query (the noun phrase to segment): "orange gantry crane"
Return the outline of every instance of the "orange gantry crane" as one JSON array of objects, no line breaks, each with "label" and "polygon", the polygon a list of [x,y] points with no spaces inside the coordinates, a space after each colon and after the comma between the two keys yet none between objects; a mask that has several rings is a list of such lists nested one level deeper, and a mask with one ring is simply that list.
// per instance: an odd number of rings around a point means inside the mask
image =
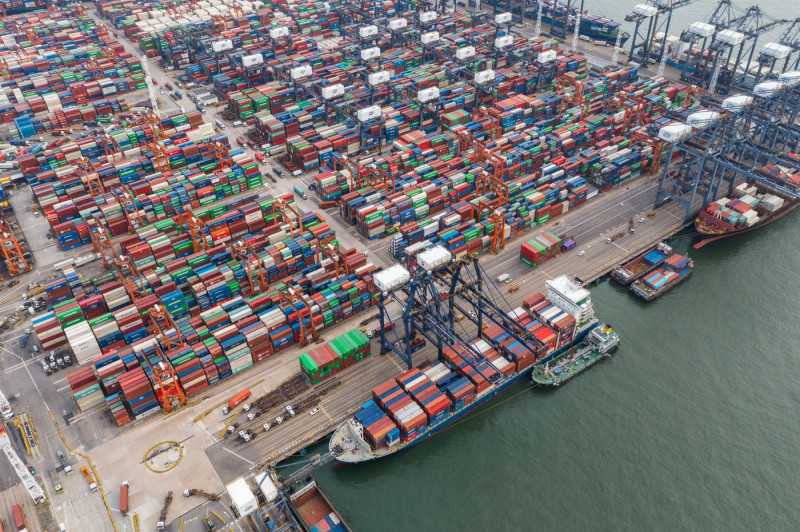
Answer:
[{"label": "orange gantry crane", "polygon": [[307,311],[310,326],[311,338],[314,342],[319,341],[319,334],[314,323],[312,312],[312,306],[302,295],[298,295],[291,287],[284,290],[279,290],[279,294],[282,302],[289,304],[298,316],[298,322],[300,330],[300,345],[305,346],[311,343],[306,336],[306,327],[303,323],[303,314],[300,310],[296,308],[295,303],[301,303]]},{"label": "orange gantry crane", "polygon": [[[154,332],[158,340],[160,336],[167,347],[167,351],[171,353],[185,347],[185,344],[179,329],[172,317],[165,307],[160,304],[156,304],[148,310],[149,315],[154,328]],[[158,320],[164,321],[163,328]],[[170,335],[170,331],[174,331],[174,335]]]},{"label": "orange gantry crane", "polygon": [[124,160],[124,153],[122,148],[116,140],[110,135],[106,134],[106,135],[95,138],[96,143],[110,162],[117,162],[117,156]]},{"label": "orange gantry crane", "polygon": [[0,244],[8,269],[10,275],[13,276],[32,270],[32,267],[25,258],[21,247],[13,233],[6,225],[4,221],[0,219]]},{"label": "orange gantry crane", "polygon": [[341,277],[343,271],[349,275],[349,268],[343,256],[340,252],[337,245],[333,243],[331,237],[322,241],[317,241],[316,252],[316,261],[319,265],[323,257],[330,259],[334,265],[337,278]]},{"label": "orange gantry crane", "polygon": [[112,190],[118,201],[129,224],[129,232],[132,233],[146,225],[136,204],[136,198],[128,186],[124,184],[120,184]]},{"label": "orange gantry crane", "polygon": [[211,15],[212,26],[212,30],[213,34],[217,35],[221,34],[227,30],[227,25],[226,21],[224,17],[220,15]]},{"label": "orange gantry crane", "polygon": [[101,219],[96,215],[91,219],[92,223],[89,226],[89,233],[95,252],[101,255],[103,269],[110,269],[115,263],[117,256],[111,237],[107,229],[102,223]]},{"label": "orange gantry crane", "polygon": [[[295,232],[294,227],[296,222],[299,227],[299,233],[303,233],[303,224],[302,219],[298,212],[287,202],[283,200],[277,199],[271,205],[273,212],[273,223],[269,225],[278,225],[285,221],[289,224],[291,238],[295,238]],[[290,215],[294,215],[293,219]]]},{"label": "orange gantry crane", "polygon": [[660,168],[663,155],[664,141],[649,136],[640,129],[633,133],[631,146],[639,145],[646,146],[650,146],[652,149],[652,158],[648,172],[651,174],[657,174]]},{"label": "orange gantry crane", "polygon": [[120,281],[125,288],[132,302],[134,302],[146,295],[146,280],[136,266],[134,262],[129,255],[121,254],[115,257],[114,262]]},{"label": "orange gantry crane", "polygon": [[500,137],[502,130],[499,118],[490,115],[486,107],[484,106],[477,106],[473,112],[473,122],[479,122],[487,119],[490,123],[490,127],[487,140],[490,141]]},{"label": "orange gantry crane", "polygon": [[80,157],[77,161],[76,173],[85,180],[87,187],[92,198],[94,198],[106,192],[105,188],[93,163],[88,158]]},{"label": "orange gantry crane", "polygon": [[200,218],[196,216],[188,206],[184,206],[183,221],[187,224],[189,233],[192,240],[195,253],[208,250],[209,246],[206,238],[205,231],[206,227],[204,222]]},{"label": "orange gantry crane", "polygon": [[174,369],[167,356],[162,349],[158,341],[154,345],[156,356],[154,362],[149,356],[145,355],[143,357],[151,371],[161,393],[159,397],[162,408],[165,413],[169,413],[177,409],[186,404],[188,400],[179,382],[178,377]]},{"label": "orange gantry crane", "polygon": [[212,141],[208,143],[209,155],[211,159],[216,160],[219,168],[223,169],[232,167],[234,163],[232,157],[231,158],[229,148],[219,141]]},{"label": "orange gantry crane", "polygon": [[[267,285],[261,260],[251,246],[245,241],[240,239],[231,244],[231,253],[234,258],[244,262],[250,289],[251,296],[257,294],[266,289]],[[254,258],[258,276],[255,281],[253,277],[252,262],[251,258]]]}]

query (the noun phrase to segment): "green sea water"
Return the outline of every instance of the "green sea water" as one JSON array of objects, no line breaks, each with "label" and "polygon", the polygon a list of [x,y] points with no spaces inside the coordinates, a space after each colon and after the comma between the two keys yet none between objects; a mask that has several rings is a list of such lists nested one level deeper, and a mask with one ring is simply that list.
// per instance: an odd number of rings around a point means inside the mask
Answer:
[{"label": "green sea water", "polygon": [[799,530],[800,521],[800,292],[795,276],[800,250],[796,212],[758,231],[691,251],[691,238],[679,237],[672,243],[678,251],[688,252],[697,266],[693,278],[654,303],[641,303],[612,281],[604,280],[590,290],[596,313],[621,335],[622,345],[615,355],[555,391],[533,390],[521,382],[459,423],[412,448],[376,462],[352,466],[329,465],[317,471],[316,477],[357,531],[544,530]]}]

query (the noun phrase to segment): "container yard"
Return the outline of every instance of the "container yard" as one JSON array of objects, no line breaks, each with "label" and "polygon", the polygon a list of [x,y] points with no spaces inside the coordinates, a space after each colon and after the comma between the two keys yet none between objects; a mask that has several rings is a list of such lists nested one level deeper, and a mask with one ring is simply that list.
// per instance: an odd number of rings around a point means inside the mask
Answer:
[{"label": "container yard", "polygon": [[[690,277],[692,261],[656,245],[698,218],[725,228],[749,228],[796,199],[800,168],[788,142],[753,175],[746,168],[729,179],[732,198],[686,194],[692,150],[709,144],[710,123],[736,126],[739,109],[691,87],[668,69],[663,76],[607,58],[596,45],[577,46],[510,25],[504,14],[415,12],[389,1],[366,8],[351,3],[203,1],[180,4],[124,0],[38,9],[8,7],[0,31],[0,117],[8,167],[2,170],[4,214],[0,345],[13,356],[2,367],[16,398],[36,391],[49,406],[38,405],[39,436],[58,446],[70,442],[70,461],[89,464],[106,499],[126,501],[116,510],[92,493],[66,514],[70,529],[107,531],[109,524],[179,527],[178,516],[215,520],[208,512],[219,501],[164,497],[191,488],[223,493],[223,501],[248,506],[248,526],[345,527],[325,496],[325,515],[290,509],[248,477],[335,431],[354,413],[372,450],[399,448],[489,398],[564,347],[577,317],[566,303],[531,295],[564,274],[588,284],[612,270],[627,271],[634,294],[649,301]],[[175,440],[184,448],[157,480],[113,460],[120,449],[143,458],[158,444]],[[431,309],[403,318],[418,281],[409,273],[426,271],[438,280],[417,288],[451,304],[448,318]],[[491,302],[453,274],[465,264],[476,264],[497,294]],[[761,90],[763,100],[782,98],[784,111],[799,105],[799,91],[787,76],[781,90]],[[486,316],[500,308],[526,331],[526,341],[507,342],[514,334]],[[36,451],[27,453],[40,471],[66,467]],[[614,22],[595,38],[612,42],[621,30]],[[61,474],[66,491],[76,495],[78,483]],[[41,514],[63,517],[49,505]],[[192,451],[191,473],[182,453]]]}]

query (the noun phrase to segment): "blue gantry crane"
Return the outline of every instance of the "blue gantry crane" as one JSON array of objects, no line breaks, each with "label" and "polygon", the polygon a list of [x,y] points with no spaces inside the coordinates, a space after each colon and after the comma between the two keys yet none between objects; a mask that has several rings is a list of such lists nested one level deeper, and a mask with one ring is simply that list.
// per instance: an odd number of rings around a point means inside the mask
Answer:
[{"label": "blue gantry crane", "polygon": [[[755,86],[752,93],[733,96],[720,101],[711,94],[706,100],[706,108],[687,116],[683,122],[676,122],[661,128],[658,133],[660,139],[670,144],[669,155],[659,183],[656,199],[656,207],[671,200],[685,207],[685,220],[689,220],[694,212],[716,199],[720,189],[727,185],[726,193],[730,193],[738,180],[762,183],[788,197],[800,199],[800,191],[783,176],[768,173],[762,170],[768,164],[779,165],[793,172],[800,172],[800,164],[784,155],[782,149],[800,144],[800,128],[794,123],[800,109],[800,73],[797,78],[787,77],[783,81],[767,82]],[[782,136],[789,139],[779,141]]]},{"label": "blue gantry crane", "polygon": [[[754,84],[765,78],[768,79],[775,77],[775,68],[777,63],[783,59],[783,65],[780,71],[785,73],[788,69],[793,55],[800,50],[800,16],[791,21],[789,25],[776,42],[767,43],[762,49],[757,60],[759,66],[755,75]],[[797,53],[792,69],[796,70],[800,67],[800,53]]]},{"label": "blue gantry crane", "polygon": [[[649,61],[661,62],[663,55],[666,51],[665,41],[669,31],[673,10],[692,4],[696,0],[646,0],[646,3],[636,5],[631,13],[625,16],[626,22],[635,22],[635,29],[631,37],[631,44],[629,58],[629,62],[635,62],[647,67]],[[656,35],[662,31],[664,36],[657,57],[654,48]]]}]

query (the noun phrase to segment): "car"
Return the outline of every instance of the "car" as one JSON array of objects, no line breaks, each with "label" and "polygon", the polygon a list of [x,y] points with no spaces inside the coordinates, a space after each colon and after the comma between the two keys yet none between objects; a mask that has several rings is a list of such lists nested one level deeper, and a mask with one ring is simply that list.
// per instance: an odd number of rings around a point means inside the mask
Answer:
[{"label": "car", "polygon": [[275,424],[280,424],[284,421],[283,420],[281,416],[277,416],[275,420]]},{"label": "car", "polygon": [[9,289],[10,288],[20,283],[19,282],[18,280],[12,280],[8,285]]},{"label": "car", "polygon": [[28,466],[28,470],[33,477],[34,475],[35,477],[36,473],[34,466],[30,465],[32,466]]},{"label": "car", "polygon": [[312,416],[316,414],[321,410],[318,408],[313,408],[308,414]]},{"label": "car", "polygon": [[581,250],[578,252],[578,256],[583,256],[585,254],[585,250]]},{"label": "car", "polygon": [[166,94],[165,93],[165,91],[163,87],[160,87],[159,89],[159,93],[162,95]]},{"label": "car", "polygon": [[173,89],[173,87],[171,83],[168,82],[164,84],[167,89],[168,90],[172,91]]},{"label": "car", "polygon": [[268,423],[264,423],[263,426],[262,425],[264,431],[265,431],[269,430],[270,426],[271,425],[267,422]]}]

